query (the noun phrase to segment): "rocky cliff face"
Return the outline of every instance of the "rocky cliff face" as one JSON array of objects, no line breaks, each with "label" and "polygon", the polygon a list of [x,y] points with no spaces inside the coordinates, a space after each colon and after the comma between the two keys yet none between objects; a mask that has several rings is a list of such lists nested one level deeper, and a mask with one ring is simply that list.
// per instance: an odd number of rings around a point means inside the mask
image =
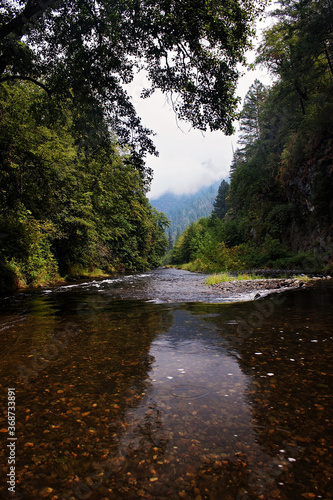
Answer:
[{"label": "rocky cliff face", "polygon": [[333,252],[333,134],[328,133],[319,141],[307,143],[302,151],[295,152],[282,166],[280,177],[287,201],[293,205],[294,212],[291,224],[286,233],[288,239],[293,250],[313,250],[320,254]]}]

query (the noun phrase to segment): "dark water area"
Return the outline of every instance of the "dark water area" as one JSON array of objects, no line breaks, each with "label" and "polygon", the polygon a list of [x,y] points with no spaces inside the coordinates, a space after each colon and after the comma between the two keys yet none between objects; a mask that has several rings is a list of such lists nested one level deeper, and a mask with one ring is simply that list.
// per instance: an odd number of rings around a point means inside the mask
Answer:
[{"label": "dark water area", "polygon": [[[1,438],[2,498],[46,499],[207,499],[211,500],[280,499],[333,499],[332,422],[333,280],[319,281],[312,287],[288,291],[252,301],[246,297],[220,298],[216,290],[203,286],[203,275],[174,270],[159,269],[151,272],[69,285],[3,298],[0,306]],[[15,405],[10,405],[11,416],[15,412],[15,423],[11,441],[8,432],[8,388],[15,389]],[[10,479],[15,482],[15,493],[9,493]],[[10,459],[15,461],[10,476]]]}]

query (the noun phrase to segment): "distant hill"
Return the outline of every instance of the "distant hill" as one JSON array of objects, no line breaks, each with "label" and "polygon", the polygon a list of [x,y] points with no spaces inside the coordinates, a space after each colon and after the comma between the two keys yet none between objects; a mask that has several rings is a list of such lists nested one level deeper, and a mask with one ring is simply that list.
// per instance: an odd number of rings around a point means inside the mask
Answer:
[{"label": "distant hill", "polygon": [[188,226],[192,222],[198,221],[201,217],[205,217],[209,216],[213,209],[213,206],[221,180],[220,180],[207,187],[202,188],[193,194],[176,195],[170,192],[168,192],[155,199],[150,199],[151,205],[166,215],[171,222],[170,226],[166,233],[170,232],[174,243],[178,233],[181,234]]}]

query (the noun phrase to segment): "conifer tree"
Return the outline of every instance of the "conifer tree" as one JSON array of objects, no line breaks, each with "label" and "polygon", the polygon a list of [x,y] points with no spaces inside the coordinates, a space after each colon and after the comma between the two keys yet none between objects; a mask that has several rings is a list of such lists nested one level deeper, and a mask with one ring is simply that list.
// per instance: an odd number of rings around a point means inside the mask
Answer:
[{"label": "conifer tree", "polygon": [[223,219],[227,211],[226,203],[226,199],[229,189],[229,185],[227,181],[223,180],[222,180],[221,184],[220,184],[216,198],[214,202],[214,209],[212,213],[214,215],[220,219]]},{"label": "conifer tree", "polygon": [[262,126],[261,115],[260,111],[261,105],[266,99],[268,92],[265,86],[260,81],[256,79],[249,89],[246,95],[240,121],[240,137],[238,143],[246,149],[254,145],[255,142],[259,140],[261,136]]}]

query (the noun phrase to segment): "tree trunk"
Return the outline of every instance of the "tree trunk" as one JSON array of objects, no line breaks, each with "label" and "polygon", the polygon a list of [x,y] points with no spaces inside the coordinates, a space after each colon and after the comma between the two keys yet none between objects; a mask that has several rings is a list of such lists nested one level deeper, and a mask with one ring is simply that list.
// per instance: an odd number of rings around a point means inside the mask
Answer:
[{"label": "tree trunk", "polygon": [[325,48],[325,53],[328,63],[332,76],[333,74],[333,68],[330,58],[327,48],[326,44],[324,44]]}]

